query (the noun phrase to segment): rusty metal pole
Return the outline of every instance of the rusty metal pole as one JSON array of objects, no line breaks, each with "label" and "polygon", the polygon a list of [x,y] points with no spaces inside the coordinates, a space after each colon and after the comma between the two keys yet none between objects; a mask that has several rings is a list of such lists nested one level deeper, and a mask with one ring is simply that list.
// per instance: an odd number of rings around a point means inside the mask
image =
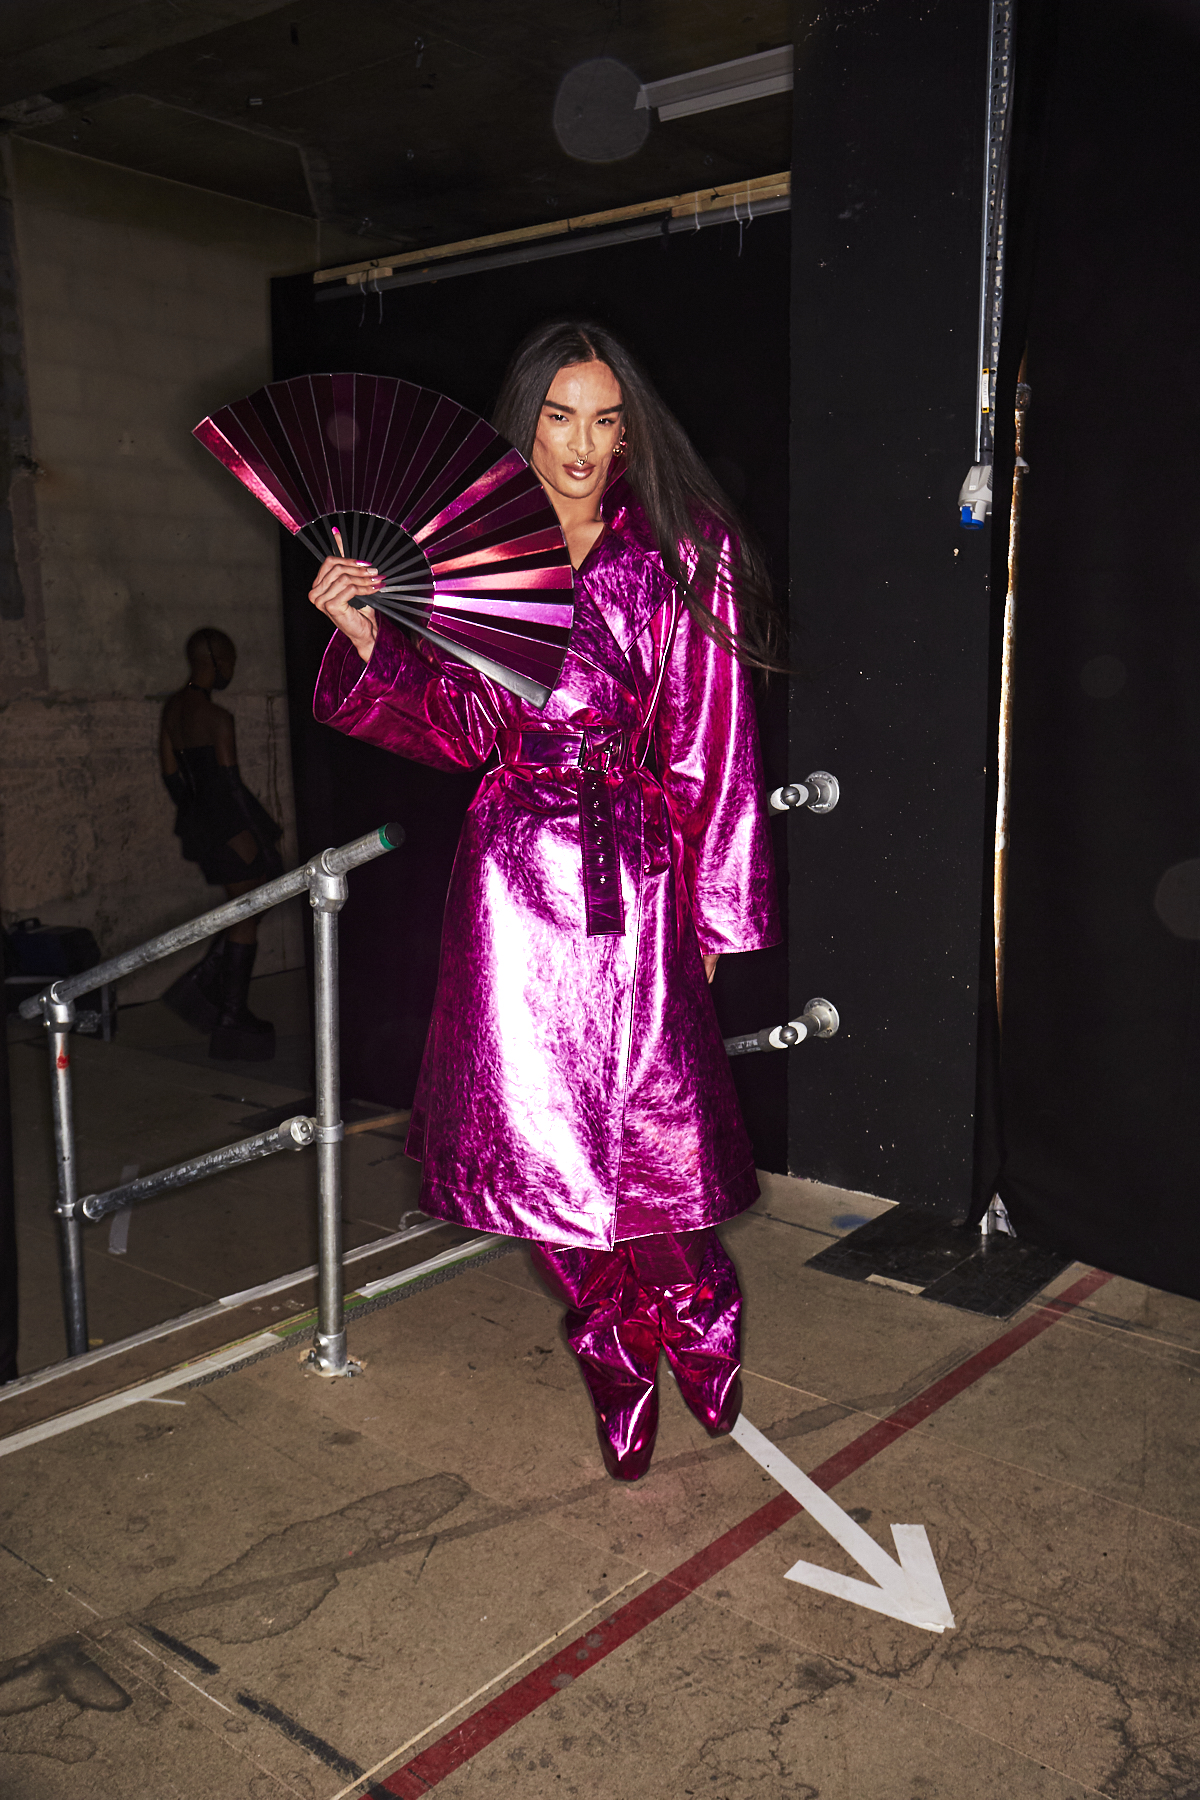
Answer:
[{"label": "rusty metal pole", "polygon": [[1004,617],[998,747],[998,783],[994,849],[994,926],[996,994],[998,1015],[1002,1021],[1005,957],[1007,871],[1011,761],[1011,725],[1012,673],[1023,479],[1028,467],[1023,456],[1024,419],[1031,392],[1024,380],[1026,362],[1023,355],[1018,377],[1015,407],[1015,457],[1008,544],[1008,576]]}]

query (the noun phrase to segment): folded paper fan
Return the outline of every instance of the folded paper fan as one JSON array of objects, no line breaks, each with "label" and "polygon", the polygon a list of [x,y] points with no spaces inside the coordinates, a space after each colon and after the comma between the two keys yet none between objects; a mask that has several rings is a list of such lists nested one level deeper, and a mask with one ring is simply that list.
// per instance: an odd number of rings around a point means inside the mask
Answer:
[{"label": "folded paper fan", "polygon": [[490,425],[460,405],[429,389],[396,379],[351,373],[304,376],[269,385],[200,421],[193,433],[318,559],[339,554],[370,562],[384,578],[383,588],[368,603],[540,708],[559,679],[573,618],[573,570],[556,514],[530,465]]}]

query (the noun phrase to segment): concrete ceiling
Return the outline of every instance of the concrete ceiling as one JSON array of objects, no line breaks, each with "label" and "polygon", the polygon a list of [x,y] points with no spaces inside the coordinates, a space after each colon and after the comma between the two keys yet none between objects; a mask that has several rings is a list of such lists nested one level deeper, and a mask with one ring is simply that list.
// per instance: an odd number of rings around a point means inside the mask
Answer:
[{"label": "concrete ceiling", "polygon": [[323,262],[458,239],[775,172],[790,162],[790,94],[776,95],[669,122],[653,118],[647,140],[631,156],[605,163],[576,160],[561,148],[551,124],[556,94],[569,71],[595,58],[616,58],[647,82],[776,47],[792,36],[787,0],[401,0],[148,0],[131,6],[104,0],[0,0],[0,127],[35,141],[322,220]]}]

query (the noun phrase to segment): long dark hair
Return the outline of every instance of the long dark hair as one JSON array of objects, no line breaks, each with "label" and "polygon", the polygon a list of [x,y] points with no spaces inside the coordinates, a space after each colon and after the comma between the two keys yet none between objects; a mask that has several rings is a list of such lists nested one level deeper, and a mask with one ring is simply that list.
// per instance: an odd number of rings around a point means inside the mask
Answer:
[{"label": "long dark hair", "polygon": [[[740,524],[732,506],[634,356],[606,327],[589,321],[559,320],[542,323],[520,344],[508,368],[492,418],[495,427],[529,459],[543,404],[556,374],[562,367],[595,361],[608,365],[620,385],[624,406],[625,474],[645,511],[667,571],[701,628],[748,666],[766,671],[783,671],[780,619],[764,560]],[[716,618],[703,595],[711,593],[718,575],[721,527],[734,543],[738,628],[732,633]],[[689,549],[696,562],[690,580],[684,559]]]}]

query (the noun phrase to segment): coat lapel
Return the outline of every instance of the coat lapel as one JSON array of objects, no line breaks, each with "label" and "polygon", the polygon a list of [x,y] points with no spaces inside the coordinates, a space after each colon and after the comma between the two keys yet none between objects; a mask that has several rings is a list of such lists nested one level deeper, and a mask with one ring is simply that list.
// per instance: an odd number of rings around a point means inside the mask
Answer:
[{"label": "coat lapel", "polygon": [[629,649],[650,620],[672,596],[675,587],[665,570],[644,513],[632,498],[625,477],[618,477],[603,499],[602,509],[608,528],[581,567],[577,577],[577,586],[586,590],[624,662]]}]

